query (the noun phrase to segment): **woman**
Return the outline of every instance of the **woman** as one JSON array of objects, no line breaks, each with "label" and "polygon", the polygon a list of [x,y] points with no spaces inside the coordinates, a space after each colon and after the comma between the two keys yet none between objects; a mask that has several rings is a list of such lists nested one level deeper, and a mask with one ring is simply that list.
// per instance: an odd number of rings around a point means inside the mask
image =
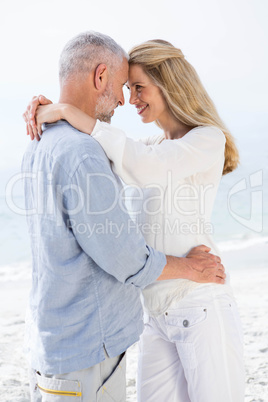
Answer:
[{"label": "woman", "polygon": [[[127,137],[119,130],[93,119],[79,110],[67,105],[63,109],[58,105],[37,112],[38,127],[42,122],[51,122],[57,109],[60,118],[67,120],[76,128],[93,136],[101,145],[112,162],[114,170],[126,184],[134,185],[131,210],[148,244],[167,254],[183,255],[195,245],[207,244],[215,254],[219,254],[210,236],[213,232],[210,217],[221,176],[235,169],[238,163],[238,153],[231,135],[224,125],[193,67],[186,61],[181,51],[166,41],[152,40],[135,47],[130,53],[130,68],[128,84],[130,91],[130,103],[135,106],[144,123],[156,122],[164,134],[137,142]],[[143,291],[144,307],[147,314],[144,333],[141,338],[138,371],[138,400],[143,402],[156,401],[172,401],[239,402],[244,400],[244,380],[242,334],[239,317],[229,281],[224,285],[200,284],[184,279],[176,280],[157,281]],[[104,124],[109,135],[101,130]]]}]

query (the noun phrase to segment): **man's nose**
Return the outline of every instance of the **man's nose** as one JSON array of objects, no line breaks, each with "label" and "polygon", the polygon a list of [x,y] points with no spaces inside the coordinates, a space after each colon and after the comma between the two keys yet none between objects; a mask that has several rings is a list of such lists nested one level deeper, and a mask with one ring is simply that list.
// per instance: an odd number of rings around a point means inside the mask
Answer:
[{"label": "man's nose", "polygon": [[125,100],[123,90],[122,91],[121,96],[118,103],[121,107],[122,106],[125,104]]}]

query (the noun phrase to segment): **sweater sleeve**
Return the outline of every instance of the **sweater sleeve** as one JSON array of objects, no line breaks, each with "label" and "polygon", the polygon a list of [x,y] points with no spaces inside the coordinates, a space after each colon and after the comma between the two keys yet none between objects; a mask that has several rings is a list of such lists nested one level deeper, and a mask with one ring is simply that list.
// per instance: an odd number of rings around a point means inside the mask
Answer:
[{"label": "sweater sleeve", "polygon": [[158,144],[165,139],[165,138],[164,134],[157,135],[151,136],[144,138],[139,139],[143,144],[148,145],[154,145]]},{"label": "sweater sleeve", "polygon": [[213,166],[224,153],[225,141],[225,137],[221,130],[215,127],[209,126],[198,127],[192,130],[180,139],[172,140],[164,140],[158,144],[154,145],[147,145],[140,141],[136,141],[127,137],[124,132],[108,124],[97,121],[96,125],[92,133],[93,138],[98,141],[112,163],[112,167],[115,173],[117,173],[126,184],[133,184],[143,187],[156,184],[166,186],[168,178],[168,172],[176,173],[176,180],[182,179],[200,172],[205,172]]}]

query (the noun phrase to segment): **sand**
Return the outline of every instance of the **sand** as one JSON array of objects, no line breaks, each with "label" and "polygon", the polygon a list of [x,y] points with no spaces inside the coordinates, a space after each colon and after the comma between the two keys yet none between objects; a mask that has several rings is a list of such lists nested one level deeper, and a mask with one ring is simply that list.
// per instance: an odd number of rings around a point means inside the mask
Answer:
[{"label": "sand", "polygon": [[[245,249],[235,249],[224,253],[224,262],[232,266],[231,272],[232,284],[239,308],[242,320],[244,333],[246,376],[246,389],[245,402],[260,402],[268,401],[268,268],[266,264],[267,256],[267,244],[259,246],[249,247]],[[0,314],[0,402],[29,402],[27,363],[23,354],[24,320],[25,311],[30,284],[30,268],[28,263],[7,268],[0,268],[0,293],[1,297]],[[128,350],[127,359],[127,401],[132,402],[136,401],[135,379],[136,375],[137,353],[137,343]],[[252,264],[257,260],[255,268]],[[9,274],[12,268],[12,275]],[[255,260],[253,252],[256,256]],[[244,268],[242,268],[244,260]]]}]

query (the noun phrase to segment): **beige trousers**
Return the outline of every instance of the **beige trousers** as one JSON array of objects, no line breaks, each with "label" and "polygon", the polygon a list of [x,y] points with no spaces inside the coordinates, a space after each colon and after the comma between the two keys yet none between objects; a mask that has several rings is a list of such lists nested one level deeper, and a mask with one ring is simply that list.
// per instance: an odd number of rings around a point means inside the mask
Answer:
[{"label": "beige trousers", "polygon": [[114,401],[119,402],[126,402],[126,359],[125,354],[112,358],[106,357],[105,361],[86,369],[65,374],[55,375],[44,375],[35,370],[31,370],[30,377],[30,382],[31,402],[110,402]]}]

